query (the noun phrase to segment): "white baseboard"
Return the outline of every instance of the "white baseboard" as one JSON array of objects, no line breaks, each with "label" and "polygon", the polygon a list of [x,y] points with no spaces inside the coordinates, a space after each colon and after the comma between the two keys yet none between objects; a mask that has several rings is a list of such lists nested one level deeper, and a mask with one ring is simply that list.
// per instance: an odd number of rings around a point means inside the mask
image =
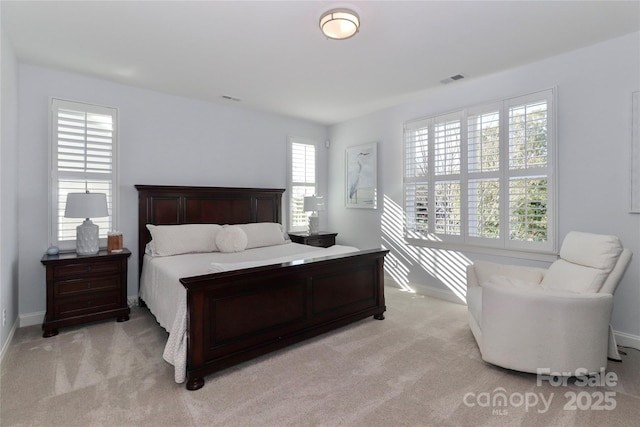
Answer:
[{"label": "white baseboard", "polygon": [[[408,285],[417,293],[423,295],[432,297],[444,300],[450,302],[465,305],[465,302],[449,291],[438,289],[426,285],[422,285],[411,283]],[[402,288],[389,274],[385,274],[385,283],[389,285],[395,287]]]},{"label": "white baseboard", "polygon": [[[437,289],[427,286],[419,286],[416,293],[418,293],[440,299],[457,304],[466,305],[464,301],[463,301],[451,292],[449,291]],[[414,287],[417,285],[413,285]]]},{"label": "white baseboard", "polygon": [[38,312],[23,314],[19,315],[19,328],[37,325],[41,325],[44,321],[45,316],[46,312],[42,311],[43,312]]},{"label": "white baseboard", "polygon": [[6,352],[9,347],[11,343],[15,333],[18,327],[18,323],[16,320],[13,325],[1,350],[0,351],[0,365],[1,365]]},{"label": "white baseboard", "polygon": [[614,330],[614,334],[616,339],[616,342],[618,346],[634,348],[635,349],[640,350],[640,336],[636,336],[631,334],[626,333],[617,331]]}]

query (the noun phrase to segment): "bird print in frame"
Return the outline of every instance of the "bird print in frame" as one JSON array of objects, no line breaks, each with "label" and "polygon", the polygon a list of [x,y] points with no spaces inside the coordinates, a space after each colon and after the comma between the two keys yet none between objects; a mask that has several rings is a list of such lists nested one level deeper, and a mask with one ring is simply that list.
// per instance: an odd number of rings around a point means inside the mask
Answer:
[{"label": "bird print in frame", "polygon": [[377,143],[370,143],[346,148],[346,207],[351,208],[360,208],[377,209]]}]

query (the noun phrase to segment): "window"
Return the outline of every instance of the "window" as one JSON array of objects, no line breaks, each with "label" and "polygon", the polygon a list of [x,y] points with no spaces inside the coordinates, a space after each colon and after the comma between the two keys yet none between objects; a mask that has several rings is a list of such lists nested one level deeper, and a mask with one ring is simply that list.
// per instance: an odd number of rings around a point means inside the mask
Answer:
[{"label": "window", "polygon": [[405,159],[404,185],[407,238],[441,242],[444,246],[455,244],[546,252],[555,251],[555,143],[554,98],[553,89],[542,92],[467,109],[444,115],[406,122],[404,127]]},{"label": "window", "polygon": [[298,138],[289,138],[288,144],[289,164],[289,191],[290,223],[289,230],[294,231],[300,231],[308,229],[308,219],[309,213],[303,210],[304,197],[316,194],[316,145],[311,142],[302,140]]},{"label": "window", "polygon": [[99,228],[101,246],[106,246],[107,232],[116,228],[117,196],[117,109],[55,99],[51,100],[51,151],[50,190],[51,198],[50,209],[51,231],[50,242],[64,249],[75,249],[76,228],[83,220],[64,217],[67,193],[74,192],[100,192],[106,194],[110,217],[91,219]]}]

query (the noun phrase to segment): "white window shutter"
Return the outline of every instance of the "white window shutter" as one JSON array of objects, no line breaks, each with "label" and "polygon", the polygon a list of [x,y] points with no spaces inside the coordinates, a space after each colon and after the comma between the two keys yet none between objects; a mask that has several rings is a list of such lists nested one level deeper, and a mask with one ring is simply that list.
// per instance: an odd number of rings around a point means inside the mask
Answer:
[{"label": "white window shutter", "polygon": [[106,239],[107,233],[116,227],[117,197],[116,193],[117,163],[117,109],[57,99],[52,99],[51,107],[52,121],[51,154],[51,193],[52,197],[51,216],[51,244],[59,245],[61,249],[71,249],[75,247],[76,227],[83,221],[64,217],[67,194],[71,192],[97,192],[106,194],[110,217],[91,219],[99,226],[101,239]]},{"label": "white window shutter", "polygon": [[555,148],[554,90],[550,89],[489,104],[477,106],[449,114],[411,121],[404,124],[404,199],[406,234],[408,238],[429,241],[431,245],[455,246],[460,244],[484,247],[549,252],[556,249]]},{"label": "white window shutter", "polygon": [[468,181],[467,185],[468,229],[469,238],[497,239],[501,238],[500,179],[500,123],[500,113],[499,109],[488,108],[469,115],[467,121],[467,149]]},{"label": "white window shutter", "polygon": [[305,196],[311,196],[316,194],[316,144],[296,138],[290,138],[289,143],[290,167],[289,185],[290,215],[290,221],[289,230],[296,231],[306,230],[308,226],[308,219],[309,213],[304,211],[303,206]]}]

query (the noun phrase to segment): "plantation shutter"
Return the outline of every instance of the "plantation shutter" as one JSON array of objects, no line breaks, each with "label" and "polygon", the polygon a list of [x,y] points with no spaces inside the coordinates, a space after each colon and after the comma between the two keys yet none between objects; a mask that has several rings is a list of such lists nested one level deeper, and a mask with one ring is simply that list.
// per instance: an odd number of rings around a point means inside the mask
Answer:
[{"label": "plantation shutter", "polygon": [[52,166],[51,170],[52,218],[52,232],[51,241],[64,249],[74,248],[76,235],[76,226],[82,223],[82,219],[64,218],[67,194],[71,192],[79,192],[106,193],[109,217],[91,219],[99,227],[101,239],[106,239],[107,233],[114,228],[115,193],[114,195],[116,172],[116,139],[117,114],[116,109],[56,99],[52,99]]},{"label": "plantation shutter", "polygon": [[429,120],[421,120],[406,124],[404,130],[405,157],[404,162],[405,171],[404,178],[404,188],[406,223],[407,232],[425,233],[429,231],[428,221],[429,217],[429,188],[428,184],[429,178]]},{"label": "plantation shutter", "polygon": [[462,236],[462,186],[461,176],[462,132],[462,112],[444,116],[436,117],[434,121],[433,150],[434,154],[433,163],[433,194],[432,198],[433,202],[432,210],[433,232],[440,235],[455,236]]},{"label": "plantation shutter", "polygon": [[425,241],[436,247],[457,247],[462,244],[488,248],[550,253],[556,248],[555,169],[555,92],[551,89],[487,104],[479,105],[447,114],[405,122],[403,130],[404,148],[404,189],[405,237],[415,244]]},{"label": "plantation shutter", "polygon": [[477,238],[499,239],[501,235],[500,206],[500,117],[498,109],[485,111],[470,114],[467,120],[468,137],[467,141],[468,153],[467,157],[468,167],[468,233],[470,238]]},{"label": "plantation shutter", "polygon": [[509,152],[508,181],[509,219],[509,237],[510,241],[531,242],[546,242],[548,238],[547,233],[547,207],[549,199],[548,177],[549,173],[547,153],[548,141],[548,100],[538,98],[531,102],[526,102],[508,107],[509,126],[508,147]]},{"label": "plantation shutter", "polygon": [[303,210],[304,197],[316,194],[316,149],[315,144],[292,141],[290,142],[291,168],[291,182],[290,205],[291,219],[290,230],[302,230],[307,228],[309,214]]}]

